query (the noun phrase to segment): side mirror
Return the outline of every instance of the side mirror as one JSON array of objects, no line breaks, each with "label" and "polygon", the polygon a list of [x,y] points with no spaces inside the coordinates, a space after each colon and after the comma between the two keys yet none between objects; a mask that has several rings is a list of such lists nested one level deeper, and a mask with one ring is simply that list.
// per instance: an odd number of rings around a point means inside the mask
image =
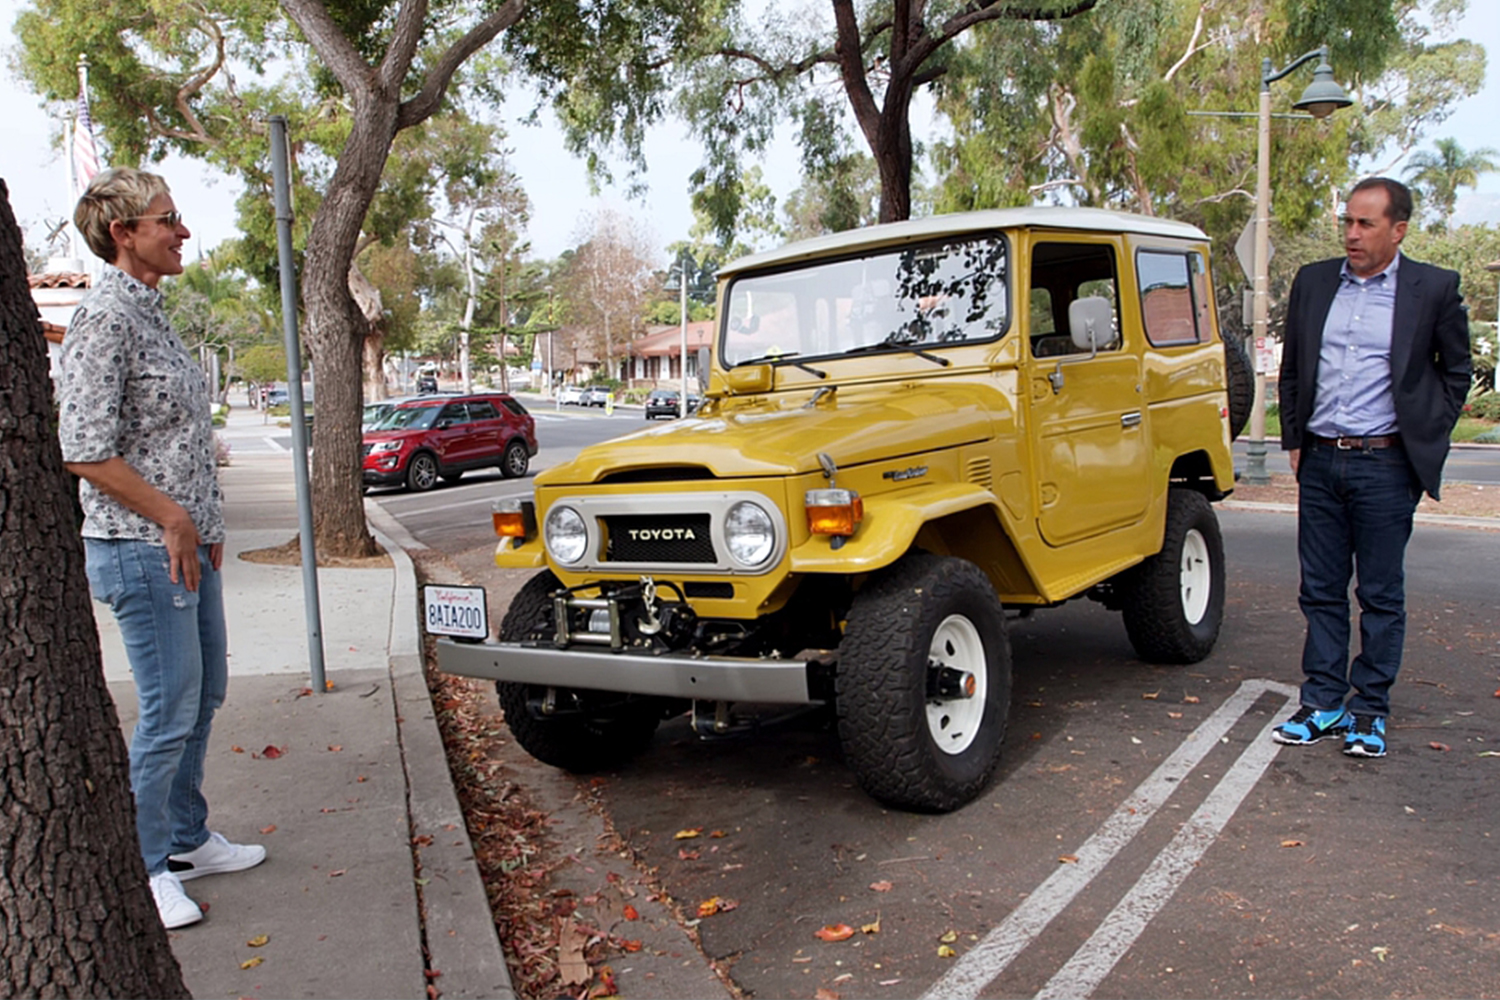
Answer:
[{"label": "side mirror", "polygon": [[1093,352],[1112,345],[1115,338],[1113,327],[1113,306],[1109,299],[1099,296],[1091,296],[1078,299],[1069,304],[1068,312],[1071,340],[1078,349]]},{"label": "side mirror", "polygon": [[706,345],[698,348],[696,355],[696,381],[700,394],[706,392],[708,386],[711,361],[711,351]]}]

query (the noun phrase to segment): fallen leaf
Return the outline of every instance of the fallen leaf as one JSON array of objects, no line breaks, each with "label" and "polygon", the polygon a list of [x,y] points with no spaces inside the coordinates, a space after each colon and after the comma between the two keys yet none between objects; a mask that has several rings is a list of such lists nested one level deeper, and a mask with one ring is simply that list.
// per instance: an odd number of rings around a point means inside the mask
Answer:
[{"label": "fallen leaf", "polygon": [[331,691],[335,689],[334,682],[330,680],[325,680],[325,691]]},{"label": "fallen leaf", "polygon": [[870,889],[877,892],[888,892],[894,887],[890,881],[884,880],[874,882],[869,885]]},{"label": "fallen leaf", "polygon": [[273,745],[267,745],[261,752],[261,756],[266,759],[276,759],[284,755],[284,750]]},{"label": "fallen leaf", "polygon": [[1159,696],[1160,691],[1154,691],[1152,692],[1142,693],[1141,697],[1145,700],[1156,700]]},{"label": "fallen leaf", "polygon": [[244,748],[238,745],[234,745],[230,747],[232,753],[239,753],[241,754],[245,752]]},{"label": "fallen leaf", "polygon": [[1371,954],[1375,954],[1379,961],[1384,962],[1390,951],[1389,947],[1383,946],[1375,946],[1370,949]]},{"label": "fallen leaf", "polygon": [[266,960],[261,956],[256,956],[240,963],[240,969],[245,970],[254,968],[262,964]]},{"label": "fallen leaf", "polygon": [[863,934],[876,934],[880,933],[880,917],[878,913],[874,922],[861,925],[860,929]]},{"label": "fallen leaf", "polygon": [[440,977],[444,974],[440,970],[432,969],[424,970],[424,976],[428,979],[435,979]]},{"label": "fallen leaf", "polygon": [[368,781],[368,777],[364,775],[360,775],[355,778],[357,783],[363,783]]},{"label": "fallen leaf", "polygon": [[328,873],[328,877],[332,878],[344,875],[347,871],[347,869],[336,869]]},{"label": "fallen leaf", "polygon": [[714,915],[720,911],[720,907],[723,901],[721,897],[715,896],[699,903],[697,909],[697,913],[700,918],[705,918]]},{"label": "fallen leaf", "polygon": [[1076,864],[1079,860],[1076,855],[1066,854],[1068,855],[1063,855],[1058,858],[1059,863],[1070,864]]},{"label": "fallen leaf", "polygon": [[699,860],[701,855],[699,851],[682,848],[678,849],[678,856],[680,860]]},{"label": "fallen leaf", "polygon": [[1440,742],[1434,741],[1428,744],[1431,749],[1443,752],[1449,752],[1452,748],[1448,745]]},{"label": "fallen leaf", "polygon": [[722,830],[714,830],[709,833],[709,837],[715,839],[721,839],[727,836],[726,832]]},{"label": "fallen leaf", "polygon": [[1198,696],[1190,695],[1185,695],[1182,701],[1187,704],[1196,704],[1200,703],[1200,699]]},{"label": "fallen leaf", "polygon": [[836,942],[846,940],[855,934],[854,928],[846,924],[840,923],[825,926],[814,932],[814,936],[828,942]]},{"label": "fallen leaf", "polygon": [[1183,717],[1183,713],[1174,711],[1170,711],[1167,713],[1169,718],[1174,719],[1180,719]]},{"label": "fallen leaf", "polygon": [[674,839],[678,840],[693,839],[699,837],[702,833],[702,828],[692,828],[680,830],[674,834]]},{"label": "fallen leaf", "polygon": [[624,951],[631,953],[640,951],[642,947],[642,941],[633,939],[621,939],[620,945]]},{"label": "fallen leaf", "polygon": [[1281,841],[1280,846],[1283,848],[1292,848],[1304,846],[1304,841],[1292,839],[1288,839]]},{"label": "fallen leaf", "polygon": [[277,826],[274,824],[270,824],[270,825],[260,828],[259,831],[262,835],[268,835],[273,833],[277,830]]},{"label": "fallen leaf", "polygon": [[585,957],[585,950],[590,934],[578,926],[573,917],[566,917],[560,927],[558,937],[558,972],[559,982],[564,985],[583,985],[591,980],[591,972]]},{"label": "fallen leaf", "polygon": [[956,941],[958,936],[955,931],[949,930],[939,938],[940,942],[945,943],[952,943]]},{"label": "fallen leaf", "polygon": [[954,958],[958,953],[948,945],[944,944],[939,947],[937,951],[938,958]]},{"label": "fallen leaf", "polygon": [[429,1000],[438,1000],[440,994],[436,986],[432,984],[428,984],[426,987],[426,994]]},{"label": "fallen leaf", "polygon": [[328,745],[327,749],[330,752],[335,752],[333,753],[341,752],[343,748],[342,745]]},{"label": "fallen leaf", "polygon": [[268,943],[270,937],[264,933],[253,937],[246,942],[247,946],[252,947],[261,947]]},{"label": "fallen leaf", "polygon": [[1130,742],[1135,745],[1141,745],[1143,741],[1136,737],[1130,737]]},{"label": "fallen leaf", "polygon": [[1478,753],[1477,756],[1482,758],[1485,757],[1500,757],[1500,751],[1486,750]]},{"label": "fallen leaf", "polygon": [[639,913],[632,905],[626,904],[623,908],[623,915],[626,920],[633,921],[639,919]]},{"label": "fallen leaf", "polygon": [[840,994],[824,987],[819,987],[815,992],[814,996],[815,1000],[840,1000]]}]

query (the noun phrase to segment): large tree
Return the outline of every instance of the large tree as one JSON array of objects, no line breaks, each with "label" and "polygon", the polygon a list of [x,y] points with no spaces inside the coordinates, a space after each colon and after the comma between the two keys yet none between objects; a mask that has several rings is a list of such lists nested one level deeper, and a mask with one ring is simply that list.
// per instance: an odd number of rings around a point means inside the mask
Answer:
[{"label": "large tree", "polygon": [[640,327],[646,302],[651,292],[653,254],[648,240],[633,220],[615,211],[605,210],[596,214],[587,224],[584,241],[569,260],[565,275],[569,320],[584,323],[593,336],[593,346],[600,360],[605,378],[617,378],[616,348],[629,340]]},{"label": "large tree", "polygon": [[1477,186],[1480,176],[1500,169],[1500,153],[1490,147],[1466,151],[1453,137],[1436,140],[1435,151],[1415,153],[1408,162],[1406,173],[1416,192],[1424,215],[1430,217],[1429,225],[1437,229],[1445,229],[1453,211],[1460,188]]},{"label": "large tree", "polygon": [[[849,112],[875,164],[880,184],[879,221],[895,221],[910,217],[914,149],[910,120],[913,95],[944,77],[957,40],[980,25],[998,21],[1014,25],[1072,17],[1093,8],[1100,0],[879,0],[828,0],[828,8],[767,4],[761,24],[753,25],[735,13],[727,14],[717,32],[703,35],[698,58],[683,66],[685,83],[679,95],[679,110],[705,144],[706,162],[696,174],[720,232],[731,232],[741,206],[741,151],[763,149],[776,124],[788,117],[801,122],[820,117],[833,128]],[[826,128],[802,131],[805,152],[818,153],[807,145],[827,137]]]},{"label": "large tree", "polygon": [[0,996],[188,997],[150,892],[137,841],[126,750],[114,704],[104,681],[98,637],[91,610],[82,548],[54,424],[51,385],[39,319],[29,291],[21,240],[4,183],[0,180],[0,565],[7,567],[0,588],[0,908]]}]

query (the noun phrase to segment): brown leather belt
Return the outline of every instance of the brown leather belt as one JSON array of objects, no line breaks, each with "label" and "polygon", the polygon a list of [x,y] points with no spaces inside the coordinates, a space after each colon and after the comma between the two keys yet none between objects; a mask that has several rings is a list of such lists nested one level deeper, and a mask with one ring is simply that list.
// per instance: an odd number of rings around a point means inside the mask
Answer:
[{"label": "brown leather belt", "polygon": [[1399,435],[1381,435],[1361,437],[1343,436],[1332,438],[1315,435],[1309,435],[1313,442],[1342,450],[1361,450],[1387,448],[1402,444]]}]

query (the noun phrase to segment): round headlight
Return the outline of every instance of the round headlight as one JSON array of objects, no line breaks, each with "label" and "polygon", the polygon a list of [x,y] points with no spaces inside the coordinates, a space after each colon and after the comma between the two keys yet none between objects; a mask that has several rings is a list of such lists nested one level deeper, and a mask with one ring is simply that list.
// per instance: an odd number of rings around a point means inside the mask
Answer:
[{"label": "round headlight", "polygon": [[732,506],[728,512],[725,524],[726,539],[731,556],[742,565],[754,567],[764,563],[771,555],[775,547],[775,534],[774,523],[768,513],[758,505],[749,501],[741,501]]},{"label": "round headlight", "polygon": [[555,507],[548,513],[545,523],[545,543],[548,550],[555,559],[564,564],[573,564],[580,560],[584,554],[587,543],[587,533],[584,521],[577,511],[569,507]]}]

